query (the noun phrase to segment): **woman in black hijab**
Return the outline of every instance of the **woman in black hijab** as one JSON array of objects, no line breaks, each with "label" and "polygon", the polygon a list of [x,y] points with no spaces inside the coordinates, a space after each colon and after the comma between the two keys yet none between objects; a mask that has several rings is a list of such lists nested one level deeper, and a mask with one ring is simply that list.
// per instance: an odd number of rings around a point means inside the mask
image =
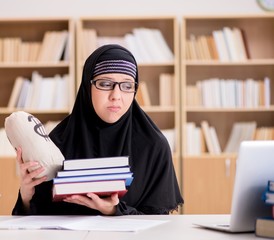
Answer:
[{"label": "woman in black hijab", "polygon": [[[40,215],[47,214],[57,215],[61,214],[94,215],[102,214],[107,215],[150,214],[167,214],[179,207],[183,202],[179,189],[173,165],[171,151],[166,139],[158,128],[140,107],[134,98],[138,87],[138,73],[137,64],[133,55],[126,49],[118,45],[112,44],[100,47],[89,56],[84,65],[82,80],[72,112],[50,133],[50,137],[67,159],[120,156],[129,156],[131,169],[134,175],[134,179],[127,192],[120,200],[116,193],[108,198],[101,199],[96,195],[91,193],[86,196],[73,196],[62,202],[52,202],[52,181],[38,180],[30,185],[21,187],[19,195],[13,214],[36,214]],[[17,158],[22,158],[19,150]],[[29,196],[22,200],[22,196]]]}]

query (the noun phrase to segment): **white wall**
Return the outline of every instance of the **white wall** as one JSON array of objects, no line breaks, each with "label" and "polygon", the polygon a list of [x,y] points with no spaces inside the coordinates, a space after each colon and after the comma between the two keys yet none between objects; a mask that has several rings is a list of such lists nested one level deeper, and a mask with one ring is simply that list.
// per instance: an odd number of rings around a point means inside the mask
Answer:
[{"label": "white wall", "polygon": [[185,15],[191,15],[204,14],[208,15],[231,14],[254,14],[264,12],[258,6],[255,0],[172,0],[92,0],[0,0],[0,18],[41,17],[71,17],[76,18],[80,16],[104,16],[108,15],[112,16],[161,15],[175,15],[179,17]]}]

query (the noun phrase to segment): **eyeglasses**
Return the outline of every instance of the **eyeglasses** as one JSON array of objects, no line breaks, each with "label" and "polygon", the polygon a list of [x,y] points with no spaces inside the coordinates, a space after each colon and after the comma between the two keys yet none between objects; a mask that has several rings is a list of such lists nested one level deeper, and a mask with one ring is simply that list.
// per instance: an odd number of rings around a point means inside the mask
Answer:
[{"label": "eyeglasses", "polygon": [[100,79],[96,80],[91,80],[90,83],[94,85],[97,89],[105,91],[110,91],[115,89],[116,83],[118,85],[120,90],[124,92],[131,93],[136,92],[138,85],[136,82],[128,82],[130,81],[124,82],[115,82],[110,80],[104,79]]}]

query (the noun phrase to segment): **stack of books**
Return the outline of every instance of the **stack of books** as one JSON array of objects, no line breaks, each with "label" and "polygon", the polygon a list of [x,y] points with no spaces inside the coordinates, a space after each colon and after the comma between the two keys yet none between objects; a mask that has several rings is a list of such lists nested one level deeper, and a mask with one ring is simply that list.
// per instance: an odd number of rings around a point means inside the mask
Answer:
[{"label": "stack of books", "polygon": [[274,180],[269,180],[267,186],[267,188],[263,195],[263,200],[264,200],[266,204],[271,205],[271,210],[273,211],[269,214],[272,216],[264,217],[256,219],[255,234],[259,237],[274,238]]},{"label": "stack of books", "polygon": [[69,196],[76,194],[84,195],[90,192],[92,192],[102,197],[111,195],[113,193],[118,193],[119,198],[120,197],[124,196],[133,179],[133,174],[130,170],[129,161],[129,156],[120,156],[116,157],[93,158],[85,159],[64,160],[63,165],[63,170],[57,172],[57,176],[53,180],[53,201],[60,201]]}]

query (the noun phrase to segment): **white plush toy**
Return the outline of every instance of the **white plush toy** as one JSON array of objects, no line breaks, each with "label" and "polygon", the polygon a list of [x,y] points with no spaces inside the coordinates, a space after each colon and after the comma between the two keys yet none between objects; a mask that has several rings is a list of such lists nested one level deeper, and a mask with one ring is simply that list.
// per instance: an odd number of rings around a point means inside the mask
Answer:
[{"label": "white plush toy", "polygon": [[[57,171],[61,170],[64,158],[63,155],[59,149],[52,141],[49,137],[43,125],[37,118],[30,114],[26,112],[22,111],[18,111],[13,113],[5,119],[5,130],[8,138],[14,148],[22,147],[22,158],[24,162],[31,161],[37,161],[46,169],[37,177],[41,177],[47,175],[48,179],[47,180],[53,179],[56,175]],[[36,168],[32,168],[28,171],[32,171]]]}]

